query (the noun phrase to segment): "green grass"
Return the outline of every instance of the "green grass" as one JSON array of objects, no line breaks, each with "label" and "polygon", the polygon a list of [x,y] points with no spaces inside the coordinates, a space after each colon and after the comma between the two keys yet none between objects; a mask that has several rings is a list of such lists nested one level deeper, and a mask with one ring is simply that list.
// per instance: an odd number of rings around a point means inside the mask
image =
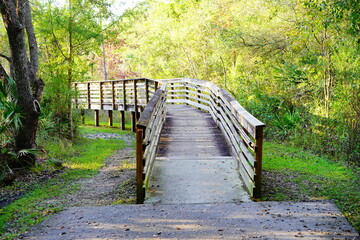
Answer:
[{"label": "green grass", "polygon": [[124,134],[128,134],[129,132],[130,131],[125,131],[121,130],[117,127],[104,126],[98,127],[91,125],[85,125],[87,126],[81,125],[83,126],[79,126],[79,130],[81,134],[85,134],[100,133],[115,133],[120,135]]},{"label": "green grass", "polygon": [[[264,145],[263,170],[282,173],[286,176],[291,175],[295,177],[283,179],[285,181],[293,181],[299,188],[302,194],[309,196],[314,199],[327,199],[333,201],[347,218],[357,231],[360,231],[360,181],[359,177],[360,169],[355,167],[348,167],[345,163],[332,161],[326,157],[317,155],[296,147],[286,146],[282,144],[270,142],[266,142]],[[279,196],[282,194],[278,193],[270,199],[265,200],[286,200],[286,196]]]},{"label": "green grass", "polygon": [[[49,155],[62,160],[67,168],[60,174],[53,179],[41,184],[33,184],[23,197],[0,209],[0,233],[1,239],[12,239],[21,233],[27,230],[34,225],[41,222],[53,213],[61,211],[65,206],[54,206],[49,199],[58,198],[77,189],[77,185],[73,184],[74,180],[91,177],[98,173],[99,168],[103,166],[105,159],[111,155],[117,150],[125,147],[125,142],[120,139],[111,139],[107,140],[101,139],[88,139],[82,138],[74,144],[68,143],[64,143],[60,146],[57,141],[55,145],[47,144],[49,148]],[[129,133],[116,129],[108,129],[96,128],[96,133],[100,131],[107,132],[115,132],[120,134]],[[84,133],[94,133],[95,131],[92,127],[82,126],[80,130]],[[18,186],[14,185],[9,188],[17,188]]]}]

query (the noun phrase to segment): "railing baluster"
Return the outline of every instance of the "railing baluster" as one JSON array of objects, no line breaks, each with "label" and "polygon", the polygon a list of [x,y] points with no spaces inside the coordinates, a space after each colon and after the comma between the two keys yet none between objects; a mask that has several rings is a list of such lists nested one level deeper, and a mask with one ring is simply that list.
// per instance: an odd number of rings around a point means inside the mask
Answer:
[{"label": "railing baluster", "polygon": [[149,80],[147,79],[145,79],[145,95],[146,103],[150,102],[149,101]]},{"label": "railing baluster", "polygon": [[111,83],[111,90],[112,104],[112,110],[115,110],[115,83],[113,80]]},{"label": "railing baluster", "polygon": [[87,85],[87,101],[88,109],[91,109],[91,99],[90,96],[91,98],[90,91],[90,82],[88,82]]},{"label": "railing baluster", "polygon": [[103,95],[102,86],[102,82],[99,82],[99,92],[100,96],[99,94],[100,109],[103,109]]},{"label": "railing baluster", "polygon": [[[173,90],[168,102],[177,103],[185,103],[192,106],[209,112],[218,126],[222,129],[223,133],[231,147],[233,153],[233,157],[239,162],[240,169],[240,173],[243,178],[250,193],[257,198],[261,196],[262,149],[263,147],[263,129],[265,125],[250,114],[225,90],[219,88],[214,84],[209,82],[193,79],[178,79],[160,80],[156,81],[147,79],[130,79],[126,80],[122,80],[120,84],[119,95],[122,87],[123,100],[123,106],[119,108],[121,117],[121,128],[125,130],[125,112],[127,109],[132,110],[132,130],[138,133],[136,121],[140,118],[138,99],[145,99],[146,105],[144,112],[148,111],[146,107],[150,104],[157,93],[159,82],[163,88],[168,80],[169,89]],[[93,83],[99,86],[99,89],[94,87],[93,90],[99,92],[99,101],[100,107],[92,106],[91,95],[91,82],[85,83],[74,83],[74,89],[83,92],[80,96],[75,95],[74,100],[76,107],[79,103],[84,102],[84,95],[86,92],[87,109],[95,109],[95,125],[99,125],[99,109],[104,109],[104,105],[108,110],[109,104],[108,100],[104,103],[104,97],[103,84],[107,84],[111,83],[111,109],[109,112],[109,125],[112,112],[116,107],[116,91],[114,81],[100,81]],[[126,88],[126,83],[130,81],[133,81],[133,99],[127,105],[127,98],[129,93]],[[148,84],[154,84],[155,93],[151,98]],[[140,91],[137,87],[139,81],[144,81],[144,91]],[[146,129],[146,127],[142,129],[142,140],[147,130],[150,134],[154,129]],[[163,95],[161,95],[162,100],[166,101],[166,92],[162,87]],[[160,115],[155,117],[166,117],[160,112],[156,113]],[[138,177],[142,176],[143,181],[145,179],[142,172]],[[143,144],[142,147],[142,154],[144,154]],[[142,163],[144,160],[144,155],[142,155]],[[152,107],[159,107],[157,104]],[[144,190],[142,184],[141,191]],[[140,189],[137,194],[141,194]],[[153,147],[150,149],[157,149]]]},{"label": "railing baluster", "polygon": [[126,105],[126,80],[124,80],[122,81],[123,93],[123,110],[125,111],[127,110]]}]

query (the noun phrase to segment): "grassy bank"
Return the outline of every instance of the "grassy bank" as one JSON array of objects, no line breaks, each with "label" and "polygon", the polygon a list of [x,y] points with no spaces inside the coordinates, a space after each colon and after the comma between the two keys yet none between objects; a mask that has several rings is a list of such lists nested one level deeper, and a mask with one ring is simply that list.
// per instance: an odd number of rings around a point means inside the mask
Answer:
[{"label": "grassy bank", "polygon": [[360,181],[359,177],[360,169],[353,166],[346,166],[345,163],[332,161],[326,157],[316,155],[303,149],[272,142],[266,142],[264,146],[264,156],[263,160],[264,182],[269,181],[273,186],[265,186],[263,200],[277,201],[298,200],[302,201],[324,199],[332,200],[347,218],[357,231],[360,231]]},{"label": "grassy bank", "polygon": [[[98,169],[104,165],[104,160],[115,152],[115,151],[124,147],[126,143],[121,139],[95,139],[81,138],[73,144],[62,141],[58,141],[54,143],[45,143],[45,148],[48,152],[48,158],[55,158],[62,161],[65,168],[53,177],[44,181],[36,181],[32,183],[22,182],[16,182],[11,186],[7,187],[7,191],[22,192],[21,197],[0,209],[0,229],[1,239],[10,239],[27,230],[32,226],[42,221],[54,213],[62,210],[64,206],[53,205],[49,199],[57,198],[76,190],[79,186],[73,184],[74,180],[91,177],[98,173]],[[115,128],[98,128],[88,126],[79,128],[84,134],[99,132],[111,132],[121,134],[129,133]],[[46,167],[44,165],[37,166],[32,170],[35,172],[42,172]]]}]

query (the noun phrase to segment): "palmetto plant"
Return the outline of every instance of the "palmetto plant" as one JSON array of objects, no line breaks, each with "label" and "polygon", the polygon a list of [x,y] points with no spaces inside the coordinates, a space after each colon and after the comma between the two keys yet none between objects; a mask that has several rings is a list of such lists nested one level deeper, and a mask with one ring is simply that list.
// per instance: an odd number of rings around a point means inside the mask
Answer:
[{"label": "palmetto plant", "polygon": [[21,119],[21,114],[19,106],[17,104],[17,97],[16,84],[10,77],[6,83],[0,81],[0,137],[1,149],[12,144],[12,139],[17,130],[22,126]]}]

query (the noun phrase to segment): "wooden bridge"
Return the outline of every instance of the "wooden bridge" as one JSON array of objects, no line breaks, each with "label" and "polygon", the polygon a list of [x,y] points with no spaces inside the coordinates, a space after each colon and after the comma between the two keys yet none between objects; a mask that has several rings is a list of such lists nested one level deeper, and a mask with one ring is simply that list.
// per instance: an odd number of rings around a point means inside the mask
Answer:
[{"label": "wooden bridge", "polygon": [[[141,78],[135,79],[73,83],[77,94],[74,103],[78,109],[95,109],[95,121],[98,126],[99,110],[109,110],[109,124],[112,124],[113,110],[121,111],[121,128],[125,127],[124,112],[129,110],[132,114],[132,128],[136,133],[137,185],[137,203],[143,203],[145,198],[147,202],[189,202],[193,203],[197,201],[208,202],[246,201],[245,191],[252,197],[261,197],[261,177],[263,130],[265,125],[250,114],[225,90],[221,89],[211,82],[187,78],[177,79],[155,80]],[[189,199],[195,196],[208,196],[203,199]],[[189,192],[190,185],[196,186]],[[219,199],[219,195],[229,199]]]}]

